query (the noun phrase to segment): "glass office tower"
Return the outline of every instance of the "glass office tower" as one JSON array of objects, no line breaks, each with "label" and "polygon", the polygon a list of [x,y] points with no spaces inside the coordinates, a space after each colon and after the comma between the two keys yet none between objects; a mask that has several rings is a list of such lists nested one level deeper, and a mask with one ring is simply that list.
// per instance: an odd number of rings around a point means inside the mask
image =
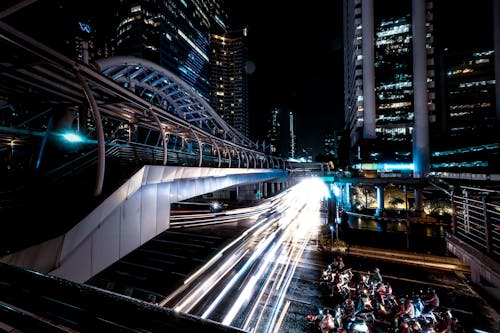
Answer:
[{"label": "glass office tower", "polygon": [[432,163],[432,168],[437,171],[464,172],[479,172],[483,173],[496,172],[500,169],[500,136],[496,119],[495,100],[495,51],[490,49],[485,49],[469,52],[447,53],[445,59],[445,68],[443,116],[443,133],[433,142]]},{"label": "glass office tower", "polygon": [[210,92],[209,73],[209,56],[210,32],[222,32],[226,29],[225,22],[227,18],[219,0],[149,0],[142,1],[134,0],[121,0],[118,12],[117,43],[117,54],[137,56],[158,63],[175,74],[192,87],[202,96],[208,100]]},{"label": "glass office tower", "polygon": [[[351,162],[397,161],[404,162],[412,162],[413,149],[421,154],[421,148],[416,149],[411,147],[415,137],[415,103],[423,105],[425,117],[430,122],[434,122],[434,59],[433,36],[433,15],[432,0],[421,0],[421,9],[424,13],[424,24],[421,30],[413,31],[412,13],[415,9],[411,0],[398,1],[344,0],[344,99],[346,128],[350,138]],[[415,81],[425,86],[424,92],[415,97]],[[415,51],[419,54],[425,54],[424,64],[414,63]],[[424,41],[420,50],[413,44],[415,35]],[[428,125],[420,131],[428,131]],[[414,76],[423,72],[424,76]]]},{"label": "glass office tower", "polygon": [[211,68],[210,72],[211,92],[210,99],[211,105],[214,109],[228,124],[247,137],[249,137],[248,73],[247,66],[247,29],[228,32],[222,35],[213,34],[211,45]]}]

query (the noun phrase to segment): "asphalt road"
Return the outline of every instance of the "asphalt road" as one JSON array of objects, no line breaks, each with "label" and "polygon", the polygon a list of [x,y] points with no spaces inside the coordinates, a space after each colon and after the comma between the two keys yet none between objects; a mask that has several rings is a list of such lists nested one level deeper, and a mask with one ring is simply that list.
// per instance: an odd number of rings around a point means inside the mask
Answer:
[{"label": "asphalt road", "polygon": [[[240,222],[221,225],[168,230],[154,241],[130,254],[94,278],[90,283],[112,291],[148,301],[157,303],[177,286],[201,265],[209,260],[212,254],[224,247],[229,241],[249,227],[248,222]],[[369,271],[376,267],[380,268],[383,278],[391,283],[394,294],[402,296],[431,287],[437,290],[443,307],[450,308],[468,332],[479,332],[474,329],[491,333],[500,332],[500,318],[493,305],[489,304],[475,292],[464,275],[454,272],[423,268],[412,265],[404,265],[366,258],[345,255],[344,260],[347,267],[351,267],[355,274]],[[289,333],[309,331],[306,319],[307,315],[316,313],[325,306],[333,307],[335,300],[323,294],[318,286],[318,281],[323,269],[333,258],[332,254],[321,250],[313,237],[303,254],[292,280],[284,304],[285,311],[280,315],[278,327],[269,328],[272,333],[285,332]],[[355,231],[350,231],[350,237],[355,237]],[[266,317],[260,320],[266,323]]]},{"label": "asphalt road", "polygon": [[[481,331],[493,333],[500,332],[500,317],[494,305],[490,304],[475,291],[469,283],[468,277],[460,273],[434,269],[423,268],[413,265],[404,265],[367,258],[344,255],[344,261],[347,267],[351,267],[355,275],[368,272],[375,267],[379,268],[384,279],[392,284],[394,295],[403,297],[417,291],[432,288],[437,291],[443,308],[451,309],[453,314],[459,319],[459,323],[463,326],[466,332],[476,332]],[[326,306],[333,307],[335,300],[327,295],[323,294],[318,285],[322,271],[333,259],[333,254],[322,250],[313,239],[307,248],[297,269],[287,297],[285,306],[287,310],[279,328],[276,332],[290,333],[299,332],[308,332],[309,328],[306,319],[306,315],[318,313],[318,309]],[[204,228],[203,232],[214,233],[220,236],[222,229],[210,228]],[[231,225],[224,225],[224,232],[231,232]],[[201,232],[201,229],[193,228],[190,232]]]}]

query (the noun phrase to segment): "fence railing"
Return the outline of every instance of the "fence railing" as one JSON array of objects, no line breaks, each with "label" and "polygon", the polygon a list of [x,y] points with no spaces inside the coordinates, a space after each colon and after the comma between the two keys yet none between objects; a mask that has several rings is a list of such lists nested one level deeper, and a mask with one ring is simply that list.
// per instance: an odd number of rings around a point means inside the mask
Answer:
[{"label": "fence railing", "polygon": [[461,195],[452,194],[452,206],[454,214],[452,229],[455,235],[477,249],[496,260],[500,259],[500,203],[498,200],[498,193],[495,191],[468,190],[464,189]]}]

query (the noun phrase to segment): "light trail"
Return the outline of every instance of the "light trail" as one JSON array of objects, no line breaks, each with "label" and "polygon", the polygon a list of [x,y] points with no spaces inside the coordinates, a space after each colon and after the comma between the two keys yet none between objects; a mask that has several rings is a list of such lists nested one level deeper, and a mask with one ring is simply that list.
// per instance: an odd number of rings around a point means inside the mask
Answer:
[{"label": "light trail", "polygon": [[[286,315],[286,301],[290,286],[304,251],[310,240],[312,229],[320,220],[319,209],[321,201],[327,196],[328,190],[321,180],[316,179],[308,182],[304,181],[284,191],[266,202],[266,208],[254,216],[255,224],[226,246],[213,258],[184,282],[184,286],[165,299],[162,303],[167,304],[175,298],[180,298],[173,307],[177,311],[187,312],[208,319],[219,321],[226,325],[230,325],[254,332],[274,332],[280,326]],[[261,327],[264,321],[266,327]]]}]

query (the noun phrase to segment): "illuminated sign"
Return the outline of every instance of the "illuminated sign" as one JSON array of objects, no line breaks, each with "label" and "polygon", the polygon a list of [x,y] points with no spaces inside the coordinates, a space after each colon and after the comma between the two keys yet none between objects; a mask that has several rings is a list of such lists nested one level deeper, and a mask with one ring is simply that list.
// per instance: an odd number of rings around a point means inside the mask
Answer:
[{"label": "illuminated sign", "polygon": [[92,32],[92,28],[89,24],[81,22],[79,22],[80,31],[81,29],[83,32],[90,33]]}]

